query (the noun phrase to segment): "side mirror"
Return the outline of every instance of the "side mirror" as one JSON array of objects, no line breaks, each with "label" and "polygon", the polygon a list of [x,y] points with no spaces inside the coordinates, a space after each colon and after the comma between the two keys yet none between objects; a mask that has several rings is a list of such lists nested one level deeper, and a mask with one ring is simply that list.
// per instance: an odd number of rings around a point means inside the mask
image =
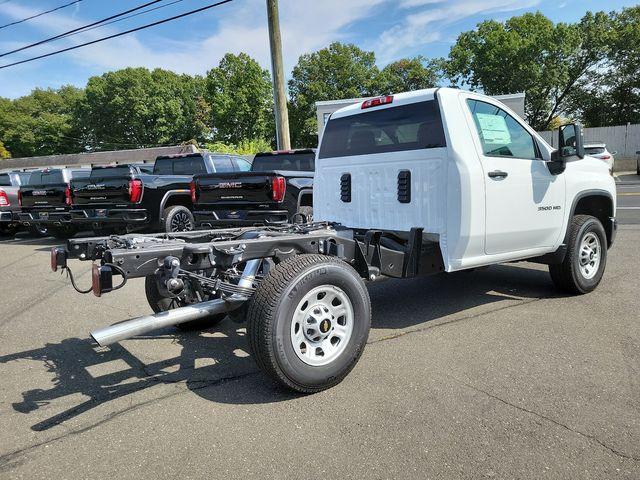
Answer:
[{"label": "side mirror", "polygon": [[559,146],[558,151],[560,159],[567,160],[572,157],[576,156],[582,160],[585,156],[585,151],[582,127],[578,124],[573,123],[560,127],[559,132]]}]

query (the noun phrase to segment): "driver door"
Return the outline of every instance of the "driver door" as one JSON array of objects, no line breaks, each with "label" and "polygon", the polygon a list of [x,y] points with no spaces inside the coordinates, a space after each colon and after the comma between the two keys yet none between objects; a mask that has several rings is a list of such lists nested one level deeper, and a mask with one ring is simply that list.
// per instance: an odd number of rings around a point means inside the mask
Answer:
[{"label": "driver door", "polygon": [[555,246],[563,222],[565,203],[565,176],[551,174],[534,138],[527,128],[498,105],[473,99],[466,99],[476,131],[481,163],[484,172],[485,196],[485,253],[490,255]]}]

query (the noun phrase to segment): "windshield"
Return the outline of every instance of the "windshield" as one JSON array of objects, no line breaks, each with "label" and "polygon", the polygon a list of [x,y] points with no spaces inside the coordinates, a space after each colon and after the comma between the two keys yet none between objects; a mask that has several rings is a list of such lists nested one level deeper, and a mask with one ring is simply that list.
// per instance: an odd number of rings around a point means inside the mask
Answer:
[{"label": "windshield", "polygon": [[588,155],[593,155],[602,154],[606,151],[604,147],[585,147],[585,153]]},{"label": "windshield", "polygon": [[65,183],[63,177],[61,170],[53,170],[55,171],[37,172],[33,172],[30,177],[29,181],[29,185],[47,185],[60,184]]},{"label": "windshield", "polygon": [[315,170],[315,153],[276,154],[263,156],[256,156],[251,167],[251,171],[256,172],[263,172],[276,170],[312,172]]}]

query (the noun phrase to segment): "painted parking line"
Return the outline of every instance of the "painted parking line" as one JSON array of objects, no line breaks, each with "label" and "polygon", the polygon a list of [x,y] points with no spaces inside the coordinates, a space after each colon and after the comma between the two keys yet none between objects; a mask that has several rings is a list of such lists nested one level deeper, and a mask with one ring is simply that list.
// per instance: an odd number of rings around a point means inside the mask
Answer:
[{"label": "painted parking line", "polygon": [[616,194],[619,196],[640,196],[640,192],[620,192]]}]

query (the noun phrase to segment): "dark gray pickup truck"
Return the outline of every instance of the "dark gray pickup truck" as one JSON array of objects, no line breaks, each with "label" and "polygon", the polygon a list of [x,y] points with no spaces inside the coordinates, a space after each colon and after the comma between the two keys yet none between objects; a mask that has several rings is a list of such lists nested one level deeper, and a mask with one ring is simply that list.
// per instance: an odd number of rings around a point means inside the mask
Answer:
[{"label": "dark gray pickup truck", "polygon": [[78,230],[72,225],[69,211],[72,203],[71,189],[70,184],[72,179],[85,178],[89,176],[91,170],[79,168],[73,169],[69,168],[36,170],[31,173],[28,183],[20,186],[20,197],[21,209],[18,215],[21,224],[36,230],[48,229],[48,233],[58,238],[65,239],[73,235]]}]

